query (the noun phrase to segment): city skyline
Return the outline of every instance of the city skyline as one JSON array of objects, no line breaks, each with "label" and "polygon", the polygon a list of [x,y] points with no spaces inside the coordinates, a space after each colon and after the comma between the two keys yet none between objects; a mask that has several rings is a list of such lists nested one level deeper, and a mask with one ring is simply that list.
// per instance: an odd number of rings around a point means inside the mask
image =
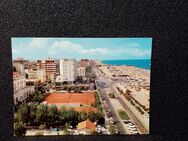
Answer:
[{"label": "city skyline", "polygon": [[151,57],[152,38],[12,38],[12,55],[13,59],[20,58],[20,57],[26,59],[33,60],[51,58],[59,59],[66,58],[71,59],[69,58],[80,59],[86,59],[107,60],[130,59],[150,59]]}]

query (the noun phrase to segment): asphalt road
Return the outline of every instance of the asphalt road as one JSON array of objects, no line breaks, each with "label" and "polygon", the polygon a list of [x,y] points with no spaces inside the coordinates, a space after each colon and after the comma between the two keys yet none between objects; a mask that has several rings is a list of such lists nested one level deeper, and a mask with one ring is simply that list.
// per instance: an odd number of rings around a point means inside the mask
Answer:
[{"label": "asphalt road", "polygon": [[[104,98],[108,106],[110,113],[111,111],[112,117],[114,121],[117,126],[120,133],[121,134],[126,134],[126,132],[124,128],[124,124],[123,126],[122,122],[119,121],[122,120],[118,117],[114,108],[110,101],[106,91],[103,89],[108,87],[110,86],[101,79],[103,78],[98,78],[96,85],[98,90],[102,93],[103,96],[100,96]],[[97,74],[99,73],[96,73],[97,77],[98,76]]]}]

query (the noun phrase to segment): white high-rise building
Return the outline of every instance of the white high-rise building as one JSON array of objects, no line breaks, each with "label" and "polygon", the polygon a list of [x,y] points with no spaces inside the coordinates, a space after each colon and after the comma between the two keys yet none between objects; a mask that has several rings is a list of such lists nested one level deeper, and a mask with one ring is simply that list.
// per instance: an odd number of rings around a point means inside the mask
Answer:
[{"label": "white high-rise building", "polygon": [[72,59],[62,59],[64,60],[60,60],[60,76],[63,78],[60,78],[64,81],[69,81],[67,82],[74,81],[77,75],[77,64],[76,60]]}]

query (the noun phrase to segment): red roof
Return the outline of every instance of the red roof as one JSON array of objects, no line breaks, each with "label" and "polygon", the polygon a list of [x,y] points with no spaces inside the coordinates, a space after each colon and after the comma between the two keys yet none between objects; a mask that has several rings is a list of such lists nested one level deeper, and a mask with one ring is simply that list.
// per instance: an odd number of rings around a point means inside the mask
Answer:
[{"label": "red roof", "polygon": [[88,129],[95,129],[95,124],[92,122],[88,120],[78,123],[78,127],[77,125],[78,130],[81,129],[87,128]]}]

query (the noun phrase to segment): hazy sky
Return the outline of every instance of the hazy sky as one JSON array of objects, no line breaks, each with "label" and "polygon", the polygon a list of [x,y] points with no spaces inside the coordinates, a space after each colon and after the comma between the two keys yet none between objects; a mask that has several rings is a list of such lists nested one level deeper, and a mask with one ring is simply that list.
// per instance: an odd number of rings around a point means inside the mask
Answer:
[{"label": "hazy sky", "polygon": [[55,58],[59,59],[66,58],[71,58],[80,59],[84,58],[91,59],[108,60],[119,59],[150,59],[151,57],[152,38],[12,38],[12,51],[13,59],[20,57],[27,59],[35,60],[38,59]]}]

